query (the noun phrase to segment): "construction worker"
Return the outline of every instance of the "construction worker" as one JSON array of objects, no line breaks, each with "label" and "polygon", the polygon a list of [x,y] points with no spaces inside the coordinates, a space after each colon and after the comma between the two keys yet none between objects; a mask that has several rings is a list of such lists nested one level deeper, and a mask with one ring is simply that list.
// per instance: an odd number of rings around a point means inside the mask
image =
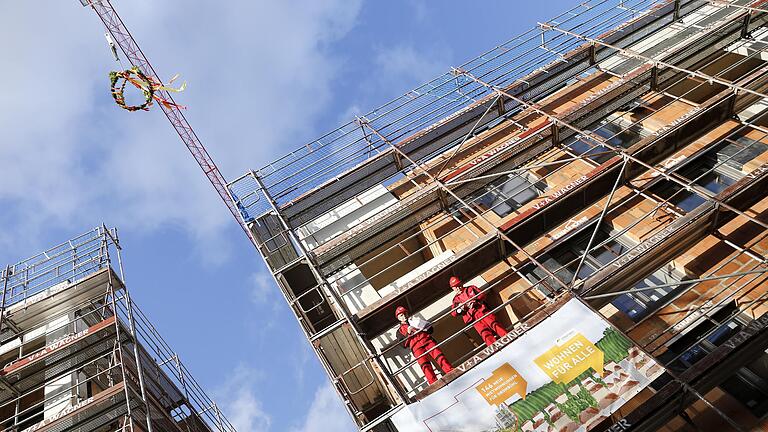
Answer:
[{"label": "construction worker", "polygon": [[449,283],[450,287],[454,290],[455,294],[452,305],[452,316],[461,315],[465,324],[472,323],[474,327],[486,344],[490,346],[497,340],[497,336],[502,337],[508,333],[498,322],[493,312],[484,317],[488,311],[488,308],[484,301],[486,293],[479,290],[476,286],[472,285],[464,287],[462,281],[455,276],[450,278]]},{"label": "construction worker", "polygon": [[[436,341],[429,335],[434,331],[430,322],[418,317],[409,317],[409,312],[404,306],[398,306],[395,313],[396,317],[401,322],[398,332],[398,339],[402,341],[404,347],[411,349],[413,354],[421,368],[429,384],[434,383],[437,379],[433,368],[428,356],[430,354],[445,375],[454,369],[452,367],[438,347],[436,349]],[[425,353],[433,347],[435,347],[426,356]]]}]

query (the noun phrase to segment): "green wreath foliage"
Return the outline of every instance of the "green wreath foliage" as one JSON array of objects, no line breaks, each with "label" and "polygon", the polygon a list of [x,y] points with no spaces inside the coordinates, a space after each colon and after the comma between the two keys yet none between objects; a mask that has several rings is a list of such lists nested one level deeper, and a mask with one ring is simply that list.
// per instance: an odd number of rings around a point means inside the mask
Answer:
[{"label": "green wreath foliage", "polygon": [[[154,90],[152,81],[137,67],[134,66],[130,69],[120,72],[112,71],[109,75],[110,79],[111,91],[114,99],[119,106],[129,111],[148,110],[153,102]],[[126,85],[129,81],[130,75],[135,75],[138,80],[144,83],[142,91],[144,95],[145,99],[144,103],[139,105],[127,105],[125,101],[124,93]],[[122,79],[122,83],[118,86],[118,82]]]}]

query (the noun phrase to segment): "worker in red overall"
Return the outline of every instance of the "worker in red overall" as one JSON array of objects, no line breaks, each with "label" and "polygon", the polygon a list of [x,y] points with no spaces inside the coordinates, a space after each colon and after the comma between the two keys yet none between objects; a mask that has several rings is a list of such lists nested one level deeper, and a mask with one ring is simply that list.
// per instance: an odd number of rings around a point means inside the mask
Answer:
[{"label": "worker in red overall", "polygon": [[436,346],[436,341],[429,335],[434,331],[430,322],[417,317],[410,317],[407,309],[402,306],[398,306],[395,313],[397,319],[401,322],[398,332],[398,339],[402,341],[404,347],[411,349],[414,356],[421,367],[428,383],[431,384],[437,380],[434,370],[428,356],[431,355],[445,375],[454,369],[452,367],[438,347],[434,348],[426,355],[424,355],[427,351]]},{"label": "worker in red overall", "polygon": [[464,287],[460,279],[456,277],[450,277],[449,284],[455,293],[452,305],[452,316],[461,315],[465,324],[472,323],[474,327],[486,344],[490,346],[497,340],[497,336],[502,337],[508,333],[498,322],[493,312],[484,317],[488,311],[488,308],[484,301],[486,293],[479,290],[476,286],[472,285]]}]

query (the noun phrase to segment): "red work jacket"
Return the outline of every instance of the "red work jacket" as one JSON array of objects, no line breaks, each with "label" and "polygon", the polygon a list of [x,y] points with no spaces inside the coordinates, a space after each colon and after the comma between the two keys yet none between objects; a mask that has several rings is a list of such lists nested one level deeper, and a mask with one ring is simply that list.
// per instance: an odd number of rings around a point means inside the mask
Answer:
[{"label": "red work jacket", "polygon": [[401,323],[400,327],[398,331],[399,335],[399,339],[401,339],[404,347],[410,348],[412,350],[419,347],[424,347],[432,341],[432,337],[430,335],[433,331],[431,326],[425,331],[419,331],[409,335],[408,330],[409,324],[407,323]]},{"label": "red work jacket", "polygon": [[[477,313],[484,314],[486,311],[486,307],[483,301],[486,296],[486,292],[481,292],[476,286],[472,285],[463,288],[461,292],[454,297],[452,304],[452,309],[451,313],[453,317],[461,314],[465,324],[474,321],[475,317]],[[462,305],[461,303],[470,302],[474,299],[474,304],[471,308],[466,305]]]}]

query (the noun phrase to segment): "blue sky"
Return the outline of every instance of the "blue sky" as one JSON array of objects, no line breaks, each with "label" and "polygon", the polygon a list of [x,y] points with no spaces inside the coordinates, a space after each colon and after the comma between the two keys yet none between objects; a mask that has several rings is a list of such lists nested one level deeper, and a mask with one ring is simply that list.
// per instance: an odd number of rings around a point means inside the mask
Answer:
[{"label": "blue sky", "polygon": [[[76,0],[0,1],[0,45],[3,55],[0,79],[0,262],[9,264],[104,222],[119,228],[125,252],[126,281],[132,294],[204,387],[216,397],[242,432],[352,430],[351,423],[257,254],[233,220],[160,111],[130,113],[115,106],[108,89],[108,72],[119,67],[110,56],[99,19]],[[341,124],[353,115],[375,107],[577,3],[574,1],[419,1],[301,0],[194,2],[177,0],[112,2],[162,77],[180,73],[189,86],[176,100],[190,107],[185,114],[227,178],[234,178]]]}]

